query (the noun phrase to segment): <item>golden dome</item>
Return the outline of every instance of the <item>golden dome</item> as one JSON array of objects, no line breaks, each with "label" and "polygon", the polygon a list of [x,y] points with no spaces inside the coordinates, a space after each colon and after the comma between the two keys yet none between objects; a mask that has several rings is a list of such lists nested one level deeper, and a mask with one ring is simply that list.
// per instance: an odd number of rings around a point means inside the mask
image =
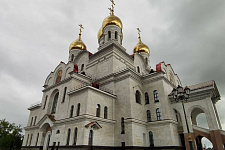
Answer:
[{"label": "golden dome", "polygon": [[70,45],[69,50],[75,49],[86,50],[86,46],[80,38],[76,39],[78,40],[73,41]]},{"label": "golden dome", "polygon": [[98,32],[98,41],[103,35],[103,29],[101,27]]},{"label": "golden dome", "polygon": [[122,23],[120,19],[119,17],[118,19],[118,17],[114,15],[109,15],[111,16],[106,17],[103,22],[102,25],[102,29],[103,29],[108,25],[116,25],[122,29]]},{"label": "golden dome", "polygon": [[133,50],[133,53],[140,52],[145,52],[149,54],[150,52],[149,47],[143,43],[141,42],[139,42],[135,47]]}]

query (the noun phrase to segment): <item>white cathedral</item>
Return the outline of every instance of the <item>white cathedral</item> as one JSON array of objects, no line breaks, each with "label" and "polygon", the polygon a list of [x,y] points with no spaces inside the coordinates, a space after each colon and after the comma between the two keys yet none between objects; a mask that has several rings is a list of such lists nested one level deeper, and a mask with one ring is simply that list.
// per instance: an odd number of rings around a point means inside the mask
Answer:
[{"label": "white cathedral", "polygon": [[[197,150],[202,149],[201,139],[204,137],[210,140],[215,150],[223,150],[225,141],[225,133],[222,129],[220,121],[215,104],[220,98],[220,94],[214,81],[210,81],[190,86],[190,92],[189,99],[184,104],[183,110],[182,103],[174,101],[173,94],[173,89],[181,85],[181,81],[170,65],[163,62],[157,64],[155,70],[150,66],[149,47],[142,42],[139,29],[139,39],[138,44],[134,47],[132,55],[128,54],[122,45],[123,35],[122,29],[123,27],[122,22],[118,17],[114,15],[114,4],[112,0],[112,5],[109,16],[105,18],[98,33],[98,39],[99,47],[97,52],[93,54],[88,51],[86,46],[81,39],[81,33],[82,25],[80,25],[80,33],[78,39],[71,43],[69,50],[69,58],[67,63],[60,62],[53,72],[49,74],[44,83],[43,96],[41,102],[28,108],[30,114],[25,132],[22,149],[26,150],[51,149],[58,149],[62,150],[73,149],[153,149],[192,149]],[[200,127],[199,128],[196,117],[204,112],[208,123],[208,129]]]}]

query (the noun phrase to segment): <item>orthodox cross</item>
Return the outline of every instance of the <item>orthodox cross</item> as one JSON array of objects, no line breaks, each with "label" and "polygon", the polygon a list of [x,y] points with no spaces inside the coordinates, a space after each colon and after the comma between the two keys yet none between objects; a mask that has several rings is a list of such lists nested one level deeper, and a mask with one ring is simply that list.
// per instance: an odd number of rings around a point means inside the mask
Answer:
[{"label": "orthodox cross", "polygon": [[84,29],[82,25],[83,24],[79,24],[80,28],[79,39],[80,41],[81,39],[81,35],[82,29]]},{"label": "orthodox cross", "polygon": [[139,37],[137,38],[139,38],[139,42],[141,42],[141,38],[140,33],[141,32],[139,28],[137,28]]},{"label": "orthodox cross", "polygon": [[114,15],[114,4],[115,6],[114,0],[110,0],[112,3],[112,7],[107,9],[111,10],[110,11],[110,15]]}]

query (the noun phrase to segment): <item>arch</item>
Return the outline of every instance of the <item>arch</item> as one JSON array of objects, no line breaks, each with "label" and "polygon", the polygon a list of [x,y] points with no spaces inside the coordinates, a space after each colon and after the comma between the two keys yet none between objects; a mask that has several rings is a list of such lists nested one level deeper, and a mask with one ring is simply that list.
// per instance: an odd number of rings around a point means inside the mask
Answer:
[{"label": "arch", "polygon": [[156,109],[156,114],[158,122],[160,119],[161,121],[161,113],[159,108]]},{"label": "arch", "polygon": [[45,109],[48,97],[48,95],[46,95],[44,103],[43,109]]},{"label": "arch", "polygon": [[77,137],[78,133],[78,128],[76,127],[74,131],[74,144],[72,145],[76,145],[77,143],[77,139],[78,135]]},{"label": "arch", "polygon": [[136,104],[137,103],[141,104],[141,95],[139,91],[137,89],[135,96],[136,100]]},{"label": "arch", "polygon": [[75,60],[74,59],[74,54],[72,54],[71,57],[71,61]]},{"label": "arch", "polygon": [[70,111],[70,118],[72,118],[73,117],[74,105],[72,105]]},{"label": "arch", "polygon": [[154,99],[155,102],[159,102],[159,99],[158,92],[159,91],[155,90],[153,91]]},{"label": "arch", "polygon": [[150,122],[151,122],[151,115],[150,110],[147,110],[147,121]]},{"label": "arch", "polygon": [[54,97],[53,102],[52,109],[51,113],[53,114],[56,113],[56,109],[58,101],[59,96],[59,92],[57,92]]},{"label": "arch", "polygon": [[149,139],[150,147],[154,147],[154,142],[153,135],[152,131],[149,131]]},{"label": "arch", "polygon": [[149,104],[149,96],[147,92],[145,94],[145,104]]},{"label": "arch", "polygon": [[69,128],[67,132],[67,141],[66,145],[69,145],[70,139],[71,129]]},{"label": "arch", "polygon": [[111,31],[108,31],[108,40],[112,39],[111,38]]},{"label": "arch", "polygon": [[88,145],[91,145],[89,146],[93,145],[93,130],[90,130],[89,135],[89,140]]},{"label": "arch", "polygon": [[65,102],[66,93],[67,91],[67,86],[66,88],[65,86],[64,91],[62,102]]},{"label": "arch", "polygon": [[118,33],[119,32],[115,31],[115,39],[118,39]]},{"label": "arch", "polygon": [[45,139],[44,143],[43,150],[47,150],[49,146],[51,138],[51,131],[48,131],[46,134],[45,138],[44,141]]},{"label": "arch", "polygon": [[101,108],[100,104],[97,104],[96,111],[96,117],[100,117],[100,112]]},{"label": "arch", "polygon": [[125,129],[124,118],[122,116],[121,121],[121,134],[125,134]]},{"label": "arch", "polygon": [[104,119],[107,119],[108,117],[108,109],[106,105],[104,108]]},{"label": "arch", "polygon": [[83,71],[84,69],[84,64],[81,65],[81,70],[79,71]]},{"label": "arch", "polygon": [[78,103],[77,106],[77,110],[76,115],[79,116],[80,114],[80,103]]},{"label": "arch", "polygon": [[137,66],[137,72],[140,73],[140,68],[141,67]]}]

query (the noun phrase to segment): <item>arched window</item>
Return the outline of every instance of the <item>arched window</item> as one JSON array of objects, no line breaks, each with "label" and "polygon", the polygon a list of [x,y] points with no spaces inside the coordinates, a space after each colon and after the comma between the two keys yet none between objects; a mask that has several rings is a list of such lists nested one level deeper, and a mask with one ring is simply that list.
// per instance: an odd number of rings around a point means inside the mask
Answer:
[{"label": "arched window", "polygon": [[155,102],[159,102],[158,91],[156,90],[153,92],[154,96],[154,100]]},{"label": "arched window", "polygon": [[77,143],[77,138],[78,132],[78,128],[76,127],[74,131],[74,145],[78,144]]},{"label": "arched window", "polygon": [[64,91],[62,102],[66,101],[65,100],[67,90],[67,86],[66,88],[65,86]]},{"label": "arched window", "polygon": [[177,110],[174,109],[176,117],[177,122],[179,122],[178,118],[178,114]]},{"label": "arched window", "polygon": [[74,59],[74,54],[72,54],[71,59],[72,62]]},{"label": "arched window", "polygon": [[59,83],[61,81],[62,71],[61,69],[59,72],[58,70],[56,81],[56,83]]},{"label": "arched window", "polygon": [[80,114],[80,103],[78,103],[77,106],[77,116],[81,115]]},{"label": "arched window", "polygon": [[111,39],[111,31],[108,31],[108,39]]},{"label": "arched window", "polygon": [[145,94],[145,104],[149,104],[149,96],[147,92]]},{"label": "arched window", "polygon": [[119,38],[118,37],[118,33],[119,32],[115,31],[115,39]]},{"label": "arched window", "polygon": [[43,109],[45,109],[47,101],[48,95],[45,97],[45,101],[44,104]]},{"label": "arched window", "polygon": [[106,105],[104,108],[104,119],[107,119],[108,111],[108,109]]},{"label": "arched window", "polygon": [[140,69],[138,65],[137,68],[137,72],[140,73]]},{"label": "arched window", "polygon": [[51,135],[49,133],[47,141],[47,150],[49,147]]},{"label": "arched window", "polygon": [[100,104],[97,104],[96,111],[96,117],[100,117],[100,111],[101,107]]},{"label": "arched window", "polygon": [[145,60],[146,64],[148,64],[148,59],[146,57]]},{"label": "arched window", "polygon": [[89,135],[89,140],[88,145],[93,145],[93,130],[90,130]]},{"label": "arched window", "polygon": [[51,111],[52,114],[56,112],[57,102],[58,102],[59,92],[57,92],[54,98],[52,109],[52,113]]},{"label": "arched window", "polygon": [[161,120],[161,113],[159,108],[156,109],[157,120]]},{"label": "arched window", "polygon": [[150,122],[151,122],[151,115],[150,110],[147,110],[147,121]]},{"label": "arched window", "polygon": [[69,145],[70,137],[71,129],[69,127],[67,137],[67,144],[65,145]]},{"label": "arched window", "polygon": [[135,95],[136,99],[136,103],[142,104],[141,103],[141,95],[139,91],[137,90]]},{"label": "arched window", "polygon": [[70,111],[70,118],[74,117],[73,116],[74,106],[72,104]]},{"label": "arched window", "polygon": [[27,136],[26,146],[28,146],[29,137],[29,133]]},{"label": "arched window", "polygon": [[31,146],[32,140],[32,138],[33,134],[31,134],[29,145],[30,146]]},{"label": "arched window", "polygon": [[122,116],[121,121],[121,134],[125,134],[125,129],[124,118]]},{"label": "arched window", "polygon": [[30,126],[32,126],[33,120],[33,116],[31,119]]},{"label": "arched window", "polygon": [[149,133],[149,139],[150,147],[154,147],[154,143],[153,134],[150,130]]},{"label": "arched window", "polygon": [[35,146],[37,146],[39,137],[39,132],[37,135],[36,142]]},{"label": "arched window", "polygon": [[84,68],[84,64],[82,64],[81,66],[81,70],[82,72]]},{"label": "arched window", "polygon": [[34,121],[33,125],[35,126],[37,118],[37,117],[36,115]]}]

